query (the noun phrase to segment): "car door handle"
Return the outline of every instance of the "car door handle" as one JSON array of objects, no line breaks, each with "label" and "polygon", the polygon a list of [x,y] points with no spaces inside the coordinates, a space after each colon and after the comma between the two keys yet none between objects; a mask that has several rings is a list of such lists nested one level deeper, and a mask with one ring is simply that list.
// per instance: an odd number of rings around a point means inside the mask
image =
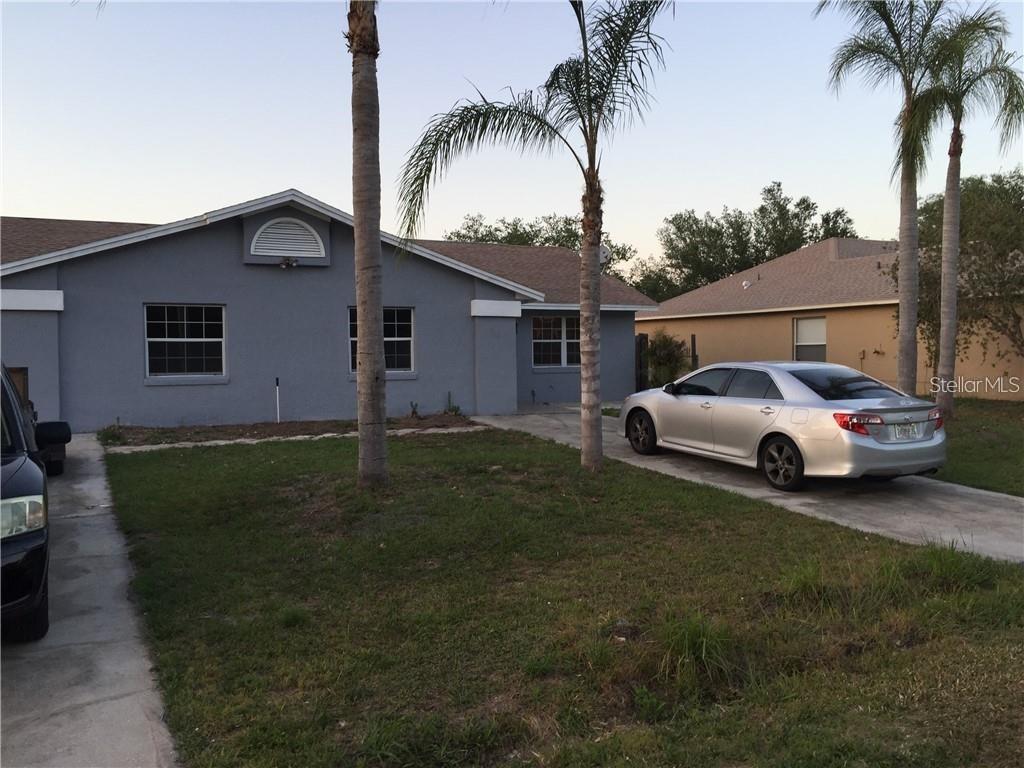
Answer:
[{"label": "car door handle", "polygon": [[761,413],[765,415],[770,415],[774,413],[775,413],[775,409],[766,406],[761,409],[760,410]]},{"label": "car door handle", "polygon": [[710,409],[713,405],[709,402],[704,402],[699,406],[703,409]]}]

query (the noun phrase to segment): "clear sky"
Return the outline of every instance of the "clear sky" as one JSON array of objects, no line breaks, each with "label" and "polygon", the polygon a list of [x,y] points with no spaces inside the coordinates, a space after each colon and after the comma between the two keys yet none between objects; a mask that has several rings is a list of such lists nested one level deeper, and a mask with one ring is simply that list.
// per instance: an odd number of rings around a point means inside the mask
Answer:
[{"label": "clear sky", "polygon": [[[344,3],[107,3],[99,14],[94,2],[2,3],[2,117],[0,121],[0,210],[8,215],[166,222],[292,187],[351,211],[350,58],[344,43]],[[606,230],[646,256],[660,252],[655,232],[665,217],[684,208],[753,207],[764,184],[778,179],[791,196],[809,195],[823,207],[847,207],[863,237],[895,237],[899,202],[890,174],[896,93],[871,91],[855,80],[837,97],[826,86],[831,52],[849,30],[848,21],[830,12],[814,20],[812,3],[682,3],[658,25],[670,46],[649,116],[620,135],[605,149]],[[576,30],[565,2],[383,3],[379,10],[383,228],[395,231],[395,185],[405,154],[430,116],[473,94],[473,83],[487,95],[539,85],[553,65],[574,52]],[[439,236],[471,211],[494,217],[578,212],[581,181],[567,154],[524,158],[504,149],[489,149],[458,164],[433,194],[423,236]],[[1021,143],[1001,154],[988,116],[967,124],[963,174],[1008,170],[1022,161]],[[920,193],[940,192],[945,178],[945,130],[937,138]],[[1024,4],[1006,2],[1014,50],[1022,46]]]}]

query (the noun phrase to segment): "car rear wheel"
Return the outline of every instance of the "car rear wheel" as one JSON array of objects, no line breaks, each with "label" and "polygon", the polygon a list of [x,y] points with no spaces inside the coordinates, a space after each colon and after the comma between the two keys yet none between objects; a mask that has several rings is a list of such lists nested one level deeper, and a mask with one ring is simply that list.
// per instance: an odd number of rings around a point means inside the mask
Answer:
[{"label": "car rear wheel", "polygon": [[792,440],[783,436],[774,436],[766,441],[762,448],[761,459],[761,465],[765,478],[773,488],[784,491],[796,491],[804,484],[804,463],[798,448]]},{"label": "car rear wheel", "polygon": [[647,455],[656,453],[658,449],[655,426],[649,414],[641,410],[639,410],[630,415],[627,425],[627,436],[632,447],[638,454]]}]

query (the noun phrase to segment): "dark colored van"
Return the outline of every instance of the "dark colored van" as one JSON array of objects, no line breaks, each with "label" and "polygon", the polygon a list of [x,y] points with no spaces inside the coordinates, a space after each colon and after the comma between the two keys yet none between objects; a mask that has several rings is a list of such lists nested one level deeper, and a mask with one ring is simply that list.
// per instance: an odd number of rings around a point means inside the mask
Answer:
[{"label": "dark colored van", "polygon": [[48,632],[48,576],[49,530],[47,511],[46,467],[48,462],[47,447],[60,457],[59,470],[63,471],[63,448],[70,440],[70,429],[66,422],[45,422],[36,424],[32,408],[22,401],[5,368],[2,368],[2,477],[0,481],[0,547],[2,551],[2,582],[0,590],[4,639],[38,640]]}]

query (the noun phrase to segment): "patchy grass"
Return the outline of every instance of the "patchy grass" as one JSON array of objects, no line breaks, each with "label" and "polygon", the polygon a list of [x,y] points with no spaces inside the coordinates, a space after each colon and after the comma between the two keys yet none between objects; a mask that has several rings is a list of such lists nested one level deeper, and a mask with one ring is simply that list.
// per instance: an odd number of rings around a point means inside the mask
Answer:
[{"label": "patchy grass", "polygon": [[[111,425],[101,429],[96,435],[103,446],[151,445],[238,439],[251,439],[307,435],[340,434],[357,431],[356,421],[336,420],[263,422],[249,424],[169,427],[151,427],[120,425]],[[424,416],[412,416],[388,419],[387,426],[392,429],[416,429],[469,426],[473,423],[467,418],[458,414],[443,413]]]},{"label": "patchy grass", "polygon": [[604,416],[608,416],[618,418],[622,409],[613,407],[606,407],[601,409]]},{"label": "patchy grass", "polygon": [[132,545],[138,597],[179,753],[187,766],[629,766],[923,766],[1019,766],[1024,688],[1024,573],[1020,568],[941,548],[915,548],[803,517],[745,498],[610,461],[598,477],[581,471],[576,451],[509,431],[411,437],[391,442],[392,484],[374,494],[355,488],[356,444],[341,440],[192,449],[107,457],[116,511]]},{"label": "patchy grass", "polygon": [[989,490],[1024,496],[1024,402],[964,399],[956,401],[956,418],[947,423],[948,447],[948,464],[935,476],[940,479]]}]

